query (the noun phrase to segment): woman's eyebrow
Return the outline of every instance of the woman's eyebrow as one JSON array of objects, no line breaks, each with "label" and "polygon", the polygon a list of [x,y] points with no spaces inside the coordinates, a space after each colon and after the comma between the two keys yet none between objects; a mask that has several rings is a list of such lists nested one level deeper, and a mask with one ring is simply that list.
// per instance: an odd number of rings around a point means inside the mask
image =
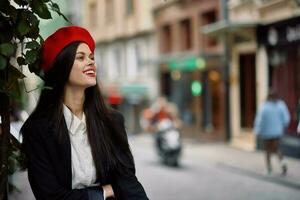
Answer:
[{"label": "woman's eyebrow", "polygon": [[85,55],[85,53],[83,52],[78,52],[75,54],[81,54]]},{"label": "woman's eyebrow", "polygon": [[[84,52],[78,52],[75,54],[81,54],[86,55],[86,53]],[[94,56],[94,54],[92,53],[90,53],[89,56]]]}]

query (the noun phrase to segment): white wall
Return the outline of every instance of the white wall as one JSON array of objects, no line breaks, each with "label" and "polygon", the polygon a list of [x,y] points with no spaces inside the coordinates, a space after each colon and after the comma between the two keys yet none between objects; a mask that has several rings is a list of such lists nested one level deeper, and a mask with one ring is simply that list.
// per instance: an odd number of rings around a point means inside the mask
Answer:
[{"label": "white wall", "polygon": [[159,89],[158,88],[159,79],[157,71],[158,66],[150,62],[150,60],[154,60],[157,55],[156,41],[154,35],[146,35],[139,37],[133,38],[126,40],[113,42],[108,44],[98,44],[96,48],[96,61],[98,68],[98,77],[104,86],[112,84],[117,84],[121,86],[128,83],[137,83],[147,85],[149,89],[148,91],[151,91],[150,96],[151,99],[157,97]]}]

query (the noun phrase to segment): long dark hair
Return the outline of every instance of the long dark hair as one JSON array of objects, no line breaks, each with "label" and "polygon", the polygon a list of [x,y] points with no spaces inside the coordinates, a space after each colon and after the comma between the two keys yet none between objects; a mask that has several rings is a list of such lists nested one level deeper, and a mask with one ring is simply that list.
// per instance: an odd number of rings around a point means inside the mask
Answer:
[{"label": "long dark hair", "polygon": [[[114,111],[107,108],[98,85],[96,85],[85,89],[85,99],[83,107],[86,118],[88,137],[90,143],[92,154],[96,168],[97,175],[97,179],[105,181],[107,177],[108,171],[115,169],[122,173],[126,172],[128,164],[128,159],[133,159],[129,147],[126,135],[122,133],[123,129],[123,124],[120,124],[120,119],[119,121],[115,119]],[[58,131],[58,141],[62,141],[69,138],[65,131],[65,122],[63,112],[64,89],[69,77],[75,58],[76,52],[80,42],[74,42],[64,48],[55,59],[49,71],[45,73],[44,80],[44,88],[41,93],[39,101],[35,110],[31,115],[41,118],[46,117]],[[126,156],[125,158],[119,155],[121,150]]]}]

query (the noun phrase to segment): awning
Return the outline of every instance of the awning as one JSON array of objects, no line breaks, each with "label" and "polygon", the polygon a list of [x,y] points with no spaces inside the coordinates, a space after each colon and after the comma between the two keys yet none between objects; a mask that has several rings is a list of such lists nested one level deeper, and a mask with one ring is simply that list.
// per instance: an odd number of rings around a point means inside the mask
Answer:
[{"label": "awning", "polygon": [[206,35],[215,36],[217,36],[226,33],[241,33],[243,30],[251,28],[255,28],[259,23],[254,21],[236,22],[221,20],[220,21],[201,27],[201,32]]},{"label": "awning", "polygon": [[132,94],[142,95],[146,95],[148,91],[148,87],[145,85],[141,83],[128,83],[130,84],[125,84],[121,86],[120,91],[121,89],[121,92],[124,96]]},{"label": "awning", "polygon": [[148,94],[148,86],[142,83],[129,83],[121,86],[120,91],[121,89],[121,94],[130,102],[128,103],[135,104],[139,104],[143,99],[147,98]]},{"label": "awning", "polygon": [[203,69],[205,68],[205,61],[203,58],[199,57],[190,57],[192,58],[176,59],[177,58],[168,61],[167,64],[169,69],[172,71],[176,70],[181,71],[193,71]]}]

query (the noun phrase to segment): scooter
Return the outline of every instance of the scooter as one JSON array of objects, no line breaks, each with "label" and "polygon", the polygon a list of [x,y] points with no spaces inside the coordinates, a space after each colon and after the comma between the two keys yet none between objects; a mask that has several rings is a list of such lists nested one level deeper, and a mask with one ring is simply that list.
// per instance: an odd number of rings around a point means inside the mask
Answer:
[{"label": "scooter", "polygon": [[168,119],[164,119],[157,123],[157,132],[155,136],[155,140],[156,148],[157,152],[161,159],[164,164],[171,166],[178,166],[179,164],[179,160],[181,155],[182,147],[182,143],[180,135],[180,133],[177,128],[175,128],[172,121]]}]

